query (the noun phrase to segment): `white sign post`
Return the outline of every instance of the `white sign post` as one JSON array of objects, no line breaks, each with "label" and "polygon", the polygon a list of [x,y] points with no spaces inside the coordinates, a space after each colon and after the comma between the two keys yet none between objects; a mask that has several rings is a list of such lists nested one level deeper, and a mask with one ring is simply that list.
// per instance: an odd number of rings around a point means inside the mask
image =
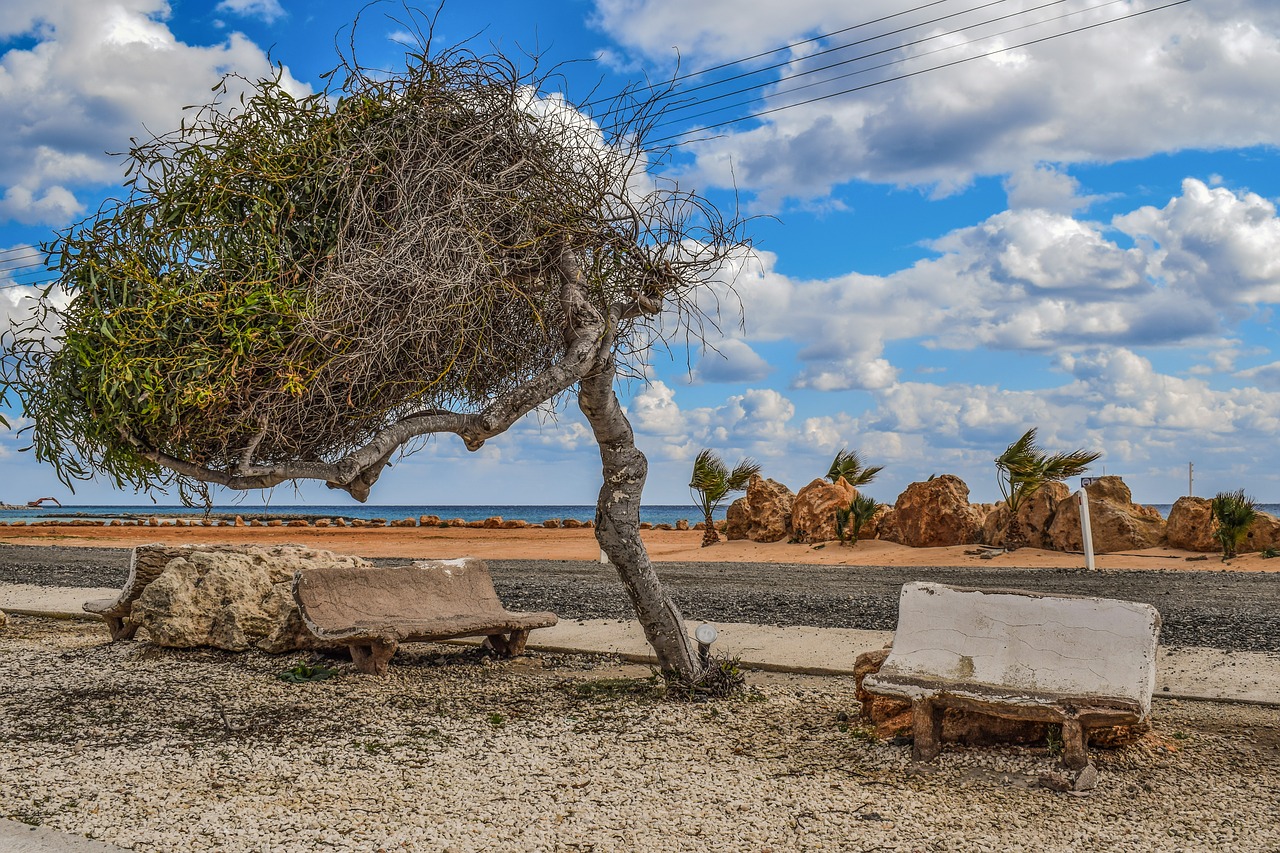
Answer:
[{"label": "white sign post", "polygon": [[1078,492],[1080,499],[1080,517],[1083,547],[1086,565],[1086,569],[1091,571],[1095,569],[1093,545],[1088,497],[1086,489],[1082,488]]}]

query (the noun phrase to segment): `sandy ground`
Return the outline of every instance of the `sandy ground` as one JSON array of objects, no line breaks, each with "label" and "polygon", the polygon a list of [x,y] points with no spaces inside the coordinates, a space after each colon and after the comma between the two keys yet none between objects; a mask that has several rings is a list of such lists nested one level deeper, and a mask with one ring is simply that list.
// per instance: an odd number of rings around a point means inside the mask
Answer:
[{"label": "sandy ground", "polygon": [[[182,543],[224,542],[297,543],[371,557],[449,557],[467,555],[488,559],[596,560],[600,552],[592,530],[533,528],[505,530],[458,528],[347,528],[179,527],[109,527],[33,526],[0,528],[0,542],[21,545],[52,544],[87,547],[126,547],[153,542]],[[701,547],[702,532],[651,530],[642,533],[651,558],[657,562],[741,562],[884,566],[961,566],[973,564],[1027,568],[1079,568],[1084,566],[1084,556],[1027,548],[985,560],[974,546],[914,548],[877,540],[862,541],[850,548],[834,542],[818,545],[725,541],[708,548]],[[1097,569],[1191,569],[1202,571],[1280,572],[1280,559],[1265,559],[1253,552],[1223,564],[1217,556],[1165,548],[1096,556]]]}]

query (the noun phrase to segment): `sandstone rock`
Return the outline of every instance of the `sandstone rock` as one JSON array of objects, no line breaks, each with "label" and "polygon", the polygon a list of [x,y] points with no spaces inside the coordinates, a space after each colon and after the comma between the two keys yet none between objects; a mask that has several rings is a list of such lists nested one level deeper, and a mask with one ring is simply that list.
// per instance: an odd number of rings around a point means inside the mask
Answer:
[{"label": "sandstone rock", "polygon": [[520,519],[505,520],[501,525],[501,529],[523,529],[529,526],[528,522]]},{"label": "sandstone rock", "polygon": [[504,519],[499,516],[493,516],[484,519],[481,525],[483,529],[500,529],[504,523]]},{"label": "sandstone rock", "polygon": [[[1042,487],[1022,502],[1018,512],[1018,522],[1025,541],[1018,543],[1027,547],[1051,549],[1053,545],[1049,530],[1059,505],[1070,499],[1071,491],[1065,483],[1051,482]],[[1004,502],[990,505],[974,505],[975,510],[985,515],[982,528],[982,542],[997,547],[1005,547],[1010,544],[1007,537],[1009,531],[1010,511]]]},{"label": "sandstone rock", "polygon": [[914,547],[935,547],[970,544],[980,541],[982,534],[982,516],[968,501],[969,488],[958,476],[944,474],[923,482],[912,483],[896,500],[892,514],[885,517],[880,524],[879,538]]},{"label": "sandstone rock", "polygon": [[365,519],[355,518],[350,521],[350,526],[354,528],[361,528],[366,527],[368,523]]},{"label": "sandstone rock", "polygon": [[674,529],[670,523],[659,523],[653,526],[655,530],[664,530],[669,531]]},{"label": "sandstone rock", "polygon": [[272,519],[267,522],[267,527],[278,527],[283,526],[283,520],[279,519]]},{"label": "sandstone rock", "polygon": [[245,527],[246,524],[242,516],[238,515],[234,517],[233,526],[238,527]]},{"label": "sandstone rock", "polygon": [[652,530],[654,525],[650,522],[640,522],[639,529],[644,530]]},{"label": "sandstone rock", "polygon": [[154,644],[173,647],[211,646],[236,652],[254,647],[272,653],[317,647],[317,643],[303,625],[290,589],[294,572],[321,566],[369,567],[364,559],[296,545],[265,546],[224,546],[218,550],[194,549],[187,555],[170,560],[158,578],[148,584],[133,606],[131,619],[145,629]]},{"label": "sandstone rock", "polygon": [[578,529],[584,527],[584,523],[575,519],[570,519],[566,518],[561,523],[561,527],[568,529]]},{"label": "sandstone rock", "polygon": [[348,522],[342,517],[339,517],[334,520],[334,527],[344,528],[348,526]]},{"label": "sandstone rock", "polygon": [[1178,499],[1171,508],[1166,525],[1166,542],[1170,547],[1200,552],[1217,552],[1221,550],[1221,545],[1213,535],[1217,526],[1213,518],[1210,499],[1185,496]]},{"label": "sandstone rock", "polygon": [[1259,511],[1255,520],[1247,532],[1239,548],[1240,553],[1280,548],[1280,520],[1270,514]]},{"label": "sandstone rock", "polygon": [[792,516],[795,497],[786,486],[772,479],[766,479],[755,473],[749,480],[745,496],[735,501],[726,513],[726,538],[731,540],[744,539],[760,542],[775,542],[788,538],[792,528]]},{"label": "sandstone rock", "polygon": [[431,514],[433,515],[422,515],[419,519],[419,525],[425,527],[438,527],[442,522],[441,518],[437,515]]},{"label": "sandstone rock", "polygon": [[795,495],[791,516],[791,531],[795,541],[807,544],[823,542],[837,539],[836,510],[848,506],[858,492],[841,477],[834,483],[821,479],[816,479],[804,487]]},{"label": "sandstone rock", "polygon": [[305,520],[299,519],[294,520],[290,520],[286,526],[293,528],[304,528],[309,526],[309,523]]},{"label": "sandstone rock", "polygon": [[314,527],[319,528],[327,528],[331,526],[331,520],[327,518],[321,518],[315,520]]},{"label": "sandstone rock", "polygon": [[451,528],[462,528],[467,526],[467,522],[463,519],[459,517],[448,520],[448,526]]},{"label": "sandstone rock", "polygon": [[[1133,504],[1130,489],[1119,476],[1105,476],[1097,479],[1084,490],[1088,494],[1094,552],[1099,554],[1150,548],[1160,544],[1165,536],[1165,520],[1154,508]],[[1060,505],[1051,524],[1049,534],[1054,549],[1062,551],[1079,551],[1083,549],[1078,501],[1068,500]]]},{"label": "sandstone rock", "polygon": [[368,526],[377,527],[383,527],[387,526],[387,519],[383,518],[375,518],[371,519],[367,522]]},{"label": "sandstone rock", "polygon": [[695,523],[691,528],[695,531],[703,531],[707,528],[705,522],[699,522]]},{"label": "sandstone rock", "polygon": [[675,530],[680,531],[686,531],[690,530],[690,522],[686,519],[679,519],[675,524]]},{"label": "sandstone rock", "polygon": [[559,528],[561,522],[557,519],[548,519],[543,522],[542,526],[547,529],[554,529]]}]

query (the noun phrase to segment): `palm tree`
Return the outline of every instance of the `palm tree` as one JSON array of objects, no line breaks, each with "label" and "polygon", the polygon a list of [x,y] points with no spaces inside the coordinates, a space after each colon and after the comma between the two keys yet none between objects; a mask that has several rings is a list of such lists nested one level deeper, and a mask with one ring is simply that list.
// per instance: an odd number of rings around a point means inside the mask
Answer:
[{"label": "palm tree", "polygon": [[691,480],[689,487],[695,502],[703,512],[706,529],[702,545],[706,547],[719,541],[713,517],[715,512],[730,492],[745,491],[750,477],[760,471],[760,465],[749,458],[743,458],[731,472],[717,454],[705,448],[695,458]]},{"label": "palm tree", "polygon": [[836,509],[837,531],[842,544],[855,545],[858,540],[858,535],[863,526],[873,518],[881,506],[873,497],[859,494],[855,496],[847,508]]},{"label": "palm tree", "polygon": [[1237,556],[1237,549],[1257,516],[1255,501],[1241,490],[1233,492],[1220,492],[1211,500],[1211,512],[1218,525],[1214,535],[1223,546],[1223,561]]},{"label": "palm tree", "polygon": [[842,448],[836,455],[826,476],[833,484],[842,477],[852,486],[856,488],[870,483],[884,467],[880,466],[864,468],[859,454],[856,450],[850,451]]},{"label": "palm tree", "polygon": [[1047,454],[1036,444],[1037,428],[1029,428],[1018,440],[1009,445],[995,461],[998,472],[998,483],[1009,511],[1009,526],[1006,539],[1006,548],[1014,550],[1026,541],[1018,516],[1018,512],[1024,502],[1047,483],[1062,481],[1081,474],[1100,458],[1101,453],[1079,449],[1067,453]]}]

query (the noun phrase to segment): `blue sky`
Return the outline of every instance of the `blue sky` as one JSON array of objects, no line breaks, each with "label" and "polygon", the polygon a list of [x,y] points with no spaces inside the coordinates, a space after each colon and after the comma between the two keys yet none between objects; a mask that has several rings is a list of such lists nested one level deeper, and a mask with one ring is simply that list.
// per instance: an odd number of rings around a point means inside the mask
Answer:
[{"label": "blue sky", "polygon": [[[710,446],[731,462],[749,454],[793,490],[822,475],[837,449],[850,446],[886,469],[869,493],[889,502],[909,483],[939,472],[960,475],[977,501],[997,498],[992,459],[1029,426],[1038,426],[1045,448],[1102,450],[1096,473],[1122,473],[1140,502],[1169,503],[1187,491],[1187,464],[1195,462],[1197,495],[1242,487],[1263,501],[1280,501],[1280,366],[1274,306],[1280,298],[1280,156],[1276,85],[1280,78],[1280,7],[1271,0],[1195,0],[1172,8],[770,114],[681,147],[663,173],[752,215],[753,256],[743,258],[712,347],[654,351],[646,380],[619,384],[642,446],[651,461],[647,503],[682,503],[693,455]],[[335,61],[334,38],[362,4],[249,0],[198,3],[151,0],[6,0],[0,17],[0,309],[15,313],[41,270],[15,269],[31,247],[85,215],[117,189],[128,137],[171,128],[227,71],[258,77],[280,62],[299,91],[316,90]],[[858,49],[883,54],[802,80],[859,70],[859,75],[805,90],[825,94],[1164,5],[1164,0],[1070,0],[1035,13],[1040,3],[1006,0],[978,12],[979,2],[916,0],[820,0],[573,0],[521,2],[447,4],[435,28],[439,44],[475,37],[509,53],[530,52],[563,66],[569,101],[634,82],[712,66],[887,16],[889,20],[779,52],[732,70],[786,63],[760,77],[759,101],[718,118],[796,102],[779,79],[849,55],[817,52],[899,29]],[[473,454],[447,436],[395,464],[372,493],[374,503],[594,503],[600,458],[580,415],[573,405],[528,421]],[[1,500],[69,494],[11,432],[0,435]],[[356,39],[362,61],[373,66],[398,63],[406,33],[398,3],[367,9]],[[337,493],[308,485],[274,490],[273,503],[335,502]],[[92,481],[77,487],[78,503],[149,501]]]}]

